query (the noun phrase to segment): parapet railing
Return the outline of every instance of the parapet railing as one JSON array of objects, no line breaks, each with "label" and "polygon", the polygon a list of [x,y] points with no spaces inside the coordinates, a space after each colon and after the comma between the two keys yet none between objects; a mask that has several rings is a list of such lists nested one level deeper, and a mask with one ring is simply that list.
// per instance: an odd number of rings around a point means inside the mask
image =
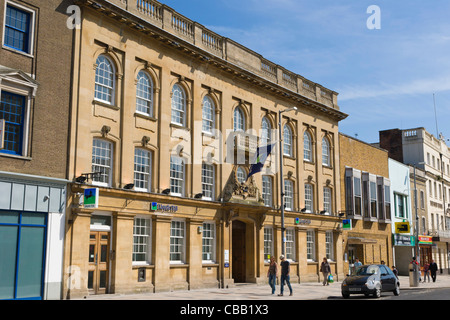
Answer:
[{"label": "parapet railing", "polygon": [[178,13],[170,7],[155,0],[107,0],[120,7],[162,29],[177,36],[182,39],[214,55],[250,71],[268,80],[288,89],[333,108],[339,110],[337,102],[337,93],[311,81],[280,66],[264,58],[257,53],[237,43],[232,40],[221,36],[206,28],[202,25],[189,19]]}]

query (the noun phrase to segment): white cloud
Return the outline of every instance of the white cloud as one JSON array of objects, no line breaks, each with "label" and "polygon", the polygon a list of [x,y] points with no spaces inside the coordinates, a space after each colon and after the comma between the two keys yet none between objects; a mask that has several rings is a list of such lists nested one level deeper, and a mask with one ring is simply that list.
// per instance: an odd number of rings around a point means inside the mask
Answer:
[{"label": "white cloud", "polygon": [[340,94],[338,99],[341,101],[388,96],[412,95],[423,94],[429,94],[446,91],[450,91],[450,76],[443,76],[445,77],[423,79],[419,79],[401,84],[380,84],[377,86],[345,86],[337,90]]}]

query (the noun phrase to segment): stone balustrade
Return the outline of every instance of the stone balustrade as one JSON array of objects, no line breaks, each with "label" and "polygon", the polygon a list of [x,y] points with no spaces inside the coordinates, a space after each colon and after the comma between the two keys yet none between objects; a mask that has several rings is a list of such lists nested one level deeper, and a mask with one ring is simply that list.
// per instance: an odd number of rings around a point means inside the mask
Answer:
[{"label": "stone balustrade", "polygon": [[280,66],[264,58],[259,54],[243,46],[228,38],[223,37],[206,28],[202,25],[189,19],[178,13],[170,7],[155,0],[109,0],[109,2],[178,37],[222,59],[232,63],[282,87],[332,108],[339,110],[337,99],[337,93],[311,81]]}]

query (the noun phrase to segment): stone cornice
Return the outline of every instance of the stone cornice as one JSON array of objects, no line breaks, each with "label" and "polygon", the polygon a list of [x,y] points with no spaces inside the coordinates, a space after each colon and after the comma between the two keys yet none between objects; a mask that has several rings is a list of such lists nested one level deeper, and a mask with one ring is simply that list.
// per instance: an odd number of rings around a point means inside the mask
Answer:
[{"label": "stone cornice", "polygon": [[[332,119],[336,121],[342,121],[349,116],[335,108],[334,108],[299,93],[279,84],[269,80],[255,73],[250,70],[237,65],[232,62],[213,54],[186,40],[161,28],[121,7],[105,0],[76,0],[76,4],[85,6],[95,10],[101,14],[116,20],[120,23],[126,25],[137,32],[142,33],[159,41],[165,45],[177,50],[181,53],[193,57],[202,63],[206,63],[217,68],[219,70],[227,73],[231,76],[257,86],[281,98],[286,99],[295,104],[300,104],[305,108],[312,110]],[[324,92],[321,90],[328,90],[325,92],[336,95],[336,92],[329,90],[298,75],[298,79],[303,79],[309,83],[314,84],[316,92]],[[235,45],[242,46],[227,38],[226,41],[231,42]]]}]

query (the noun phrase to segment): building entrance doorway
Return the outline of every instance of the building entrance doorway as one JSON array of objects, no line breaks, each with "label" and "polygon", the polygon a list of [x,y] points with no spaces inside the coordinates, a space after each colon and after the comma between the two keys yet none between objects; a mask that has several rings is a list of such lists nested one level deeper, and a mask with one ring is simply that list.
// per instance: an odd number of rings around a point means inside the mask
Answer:
[{"label": "building entrance doorway", "polygon": [[109,273],[109,253],[110,233],[103,231],[90,231],[89,252],[89,258],[88,281],[88,288],[91,294],[103,294],[107,293]]},{"label": "building entrance doorway", "polygon": [[246,282],[246,223],[236,220],[232,222],[232,270],[232,276],[235,283],[241,283]]}]

